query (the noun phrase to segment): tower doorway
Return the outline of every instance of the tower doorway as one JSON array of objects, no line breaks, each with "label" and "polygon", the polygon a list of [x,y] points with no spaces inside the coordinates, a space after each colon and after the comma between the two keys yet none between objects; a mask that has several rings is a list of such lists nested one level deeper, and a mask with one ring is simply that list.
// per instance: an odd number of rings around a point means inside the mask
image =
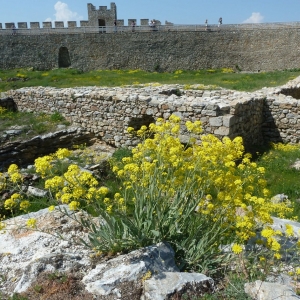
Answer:
[{"label": "tower doorway", "polygon": [[106,27],[105,29],[106,24],[104,19],[98,19],[99,32],[101,33],[105,33],[106,31]]}]

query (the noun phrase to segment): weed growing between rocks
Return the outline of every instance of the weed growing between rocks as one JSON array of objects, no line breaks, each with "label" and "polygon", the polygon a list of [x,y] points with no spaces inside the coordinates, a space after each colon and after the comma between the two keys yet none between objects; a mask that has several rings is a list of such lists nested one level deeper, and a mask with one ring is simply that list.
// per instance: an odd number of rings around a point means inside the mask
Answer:
[{"label": "weed growing between rocks", "polygon": [[[78,220],[89,232],[89,241],[82,241],[89,247],[93,248],[98,255],[113,255],[164,241],[170,243],[175,250],[177,263],[181,270],[202,272],[208,275],[217,276],[225,269],[242,275],[247,279],[253,279],[261,270],[271,273],[284,271],[299,275],[300,269],[291,264],[293,255],[299,253],[296,234],[289,224],[281,230],[274,229],[272,215],[275,214],[282,218],[287,214],[292,214],[292,210],[285,201],[276,203],[271,201],[265,176],[265,169],[252,161],[249,154],[245,154],[241,138],[219,140],[211,135],[199,136],[202,130],[200,122],[186,122],[184,129],[190,133],[190,140],[187,147],[180,143],[179,135],[181,127],[179,118],[172,116],[169,121],[160,120],[148,127],[143,127],[135,133],[129,127],[129,132],[138,135],[142,141],[126,158],[111,160],[113,171],[120,180],[120,189],[116,192],[93,176],[93,174],[73,163],[65,167],[61,173],[55,171],[56,162],[64,162],[73,154],[65,149],[61,149],[51,156],[47,156],[37,159],[35,163],[35,170],[45,181],[45,188],[48,192],[48,197],[56,204],[68,204],[71,210],[87,210],[100,217],[97,225],[88,216]],[[0,190],[6,189],[9,184],[17,185],[22,192],[23,178],[16,165],[11,165],[7,173],[0,176]],[[18,207],[30,212],[30,203],[21,192],[16,192],[4,201],[4,207],[10,211]],[[35,219],[28,219],[27,226],[34,229],[38,229]],[[283,247],[285,241],[293,241],[291,248]],[[5,229],[5,222],[0,225]],[[290,266],[287,270],[286,260]],[[54,203],[50,210],[55,209]],[[148,134],[154,138],[148,138]]]},{"label": "weed growing between rocks", "polygon": [[63,299],[68,300],[90,300],[94,299],[93,295],[86,291],[84,285],[81,281],[83,275],[78,273],[57,273],[45,272],[40,275],[27,291],[19,295],[25,298],[23,299],[44,299],[59,300]]}]

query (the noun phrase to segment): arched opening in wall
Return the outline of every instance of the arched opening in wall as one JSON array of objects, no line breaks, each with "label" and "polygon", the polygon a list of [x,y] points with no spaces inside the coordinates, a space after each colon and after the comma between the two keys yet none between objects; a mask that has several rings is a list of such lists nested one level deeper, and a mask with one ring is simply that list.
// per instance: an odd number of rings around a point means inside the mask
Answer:
[{"label": "arched opening in wall", "polygon": [[128,127],[133,127],[135,130],[136,131],[138,130],[144,125],[148,127],[151,123],[155,123],[155,118],[154,120],[153,116],[147,115],[142,116],[144,117],[138,118],[131,118],[131,119],[128,124]]},{"label": "arched opening in wall", "polygon": [[71,62],[68,49],[66,48],[68,47],[62,47],[59,49],[59,53],[58,64],[59,68],[66,68],[71,66]]},{"label": "arched opening in wall", "polygon": [[106,31],[106,27],[105,29],[106,24],[104,19],[98,19],[99,32],[101,33],[105,33]]}]

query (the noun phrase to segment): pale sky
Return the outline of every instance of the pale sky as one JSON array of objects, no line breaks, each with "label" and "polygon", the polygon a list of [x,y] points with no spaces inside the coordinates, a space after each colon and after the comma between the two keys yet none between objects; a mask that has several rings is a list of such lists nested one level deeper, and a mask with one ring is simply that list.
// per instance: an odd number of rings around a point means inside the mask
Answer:
[{"label": "pale sky", "polygon": [[[140,19],[155,19],[161,21],[163,25],[166,20],[175,24],[203,24],[207,18],[209,24],[217,24],[219,17],[223,17],[223,24],[258,23],[285,22],[291,22],[300,21],[300,0],[187,0],[183,1],[179,0],[116,0],[118,19],[124,19],[127,26],[127,19],[133,18],[138,20],[137,25]],[[29,27],[29,22],[58,21],[77,21],[77,27],[80,20],[87,20],[87,2],[91,2],[95,7],[104,6],[110,7],[110,1],[87,0],[18,0],[12,1],[0,0],[0,22],[4,29],[4,23],[13,22],[27,22]]]}]

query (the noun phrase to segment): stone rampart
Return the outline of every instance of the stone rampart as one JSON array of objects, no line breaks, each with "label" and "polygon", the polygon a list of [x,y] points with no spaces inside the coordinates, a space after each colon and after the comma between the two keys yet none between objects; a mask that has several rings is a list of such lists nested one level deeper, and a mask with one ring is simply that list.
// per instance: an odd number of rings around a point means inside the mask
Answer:
[{"label": "stone rampart", "polygon": [[[8,35],[0,34],[0,69],[7,69],[32,67],[39,70],[50,69],[67,66],[85,71],[99,69],[141,69],[149,71],[159,70],[164,71],[172,71],[180,69],[191,70],[228,67],[245,71],[265,71],[300,68],[299,44],[300,32],[298,26],[293,27],[279,27],[275,29],[263,29],[263,27],[252,30],[242,30],[232,29],[216,31],[165,31],[123,32],[105,34],[99,33],[77,33],[71,34],[72,29],[61,28],[61,33],[51,34],[51,29],[44,28],[43,34],[22,34]],[[62,47],[68,54],[68,64],[59,65]]]},{"label": "stone rampart", "polygon": [[[281,142],[300,143],[300,102],[293,97],[300,88],[300,77],[283,86],[276,88],[266,88],[252,93],[227,90],[204,90],[199,86],[194,86],[194,89],[186,90],[180,85],[168,85],[160,86],[150,85],[142,88],[128,87],[123,88],[119,87],[111,88],[90,87],[58,89],[46,87],[24,88],[7,92],[7,96],[12,97],[20,111],[52,113],[57,110],[68,119],[74,126],[81,126],[106,143],[117,147],[126,146],[133,146],[139,141],[127,134],[127,127],[131,126],[137,130],[143,125],[148,125],[159,118],[168,119],[171,114],[180,116],[183,124],[188,120],[195,121],[200,119],[205,134],[211,133],[220,138],[227,136],[231,138],[238,136],[243,137],[245,146],[249,147],[267,142]],[[181,134],[182,142],[187,142],[187,132],[184,126]],[[288,91],[293,91],[292,96]]]}]

